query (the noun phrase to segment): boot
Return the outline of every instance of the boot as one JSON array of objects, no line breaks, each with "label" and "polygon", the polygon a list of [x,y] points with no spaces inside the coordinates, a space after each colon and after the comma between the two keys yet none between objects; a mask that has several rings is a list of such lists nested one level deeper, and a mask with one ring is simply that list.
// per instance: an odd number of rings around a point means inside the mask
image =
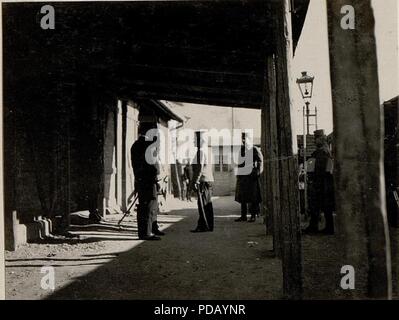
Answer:
[{"label": "boot", "polygon": [[152,224],[152,233],[157,236],[161,236],[165,235],[165,233],[159,230],[159,225],[158,227],[157,221],[154,221]]}]

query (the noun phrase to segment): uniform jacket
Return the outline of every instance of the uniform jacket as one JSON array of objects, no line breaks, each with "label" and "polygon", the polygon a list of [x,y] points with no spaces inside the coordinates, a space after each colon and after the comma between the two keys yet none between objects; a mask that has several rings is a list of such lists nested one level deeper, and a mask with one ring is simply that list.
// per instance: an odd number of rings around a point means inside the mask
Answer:
[{"label": "uniform jacket", "polygon": [[212,182],[214,181],[212,164],[209,158],[207,153],[202,149],[198,149],[196,154],[196,158],[193,161],[193,178],[192,182],[194,183],[203,182]]},{"label": "uniform jacket", "polygon": [[235,200],[240,203],[260,203],[262,200],[261,193],[260,180],[260,176],[263,171],[263,156],[260,149],[256,146],[246,149],[243,145],[240,152],[239,163],[237,171],[237,180],[236,187]]}]

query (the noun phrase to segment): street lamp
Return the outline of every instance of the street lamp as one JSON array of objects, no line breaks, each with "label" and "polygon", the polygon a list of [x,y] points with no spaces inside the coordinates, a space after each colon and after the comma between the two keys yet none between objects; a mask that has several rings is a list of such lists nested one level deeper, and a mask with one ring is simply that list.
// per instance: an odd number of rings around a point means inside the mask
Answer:
[{"label": "street lamp", "polygon": [[[310,133],[309,131],[310,126],[309,119],[313,115],[316,119],[316,131],[317,129],[317,108],[314,114],[310,114],[310,110],[309,107],[310,103],[313,93],[313,89],[314,77],[308,75],[306,71],[303,71],[301,77],[296,80],[303,99],[305,103],[306,107],[306,114],[305,111],[305,105],[303,108],[303,157],[304,179],[304,203],[305,215],[307,215],[308,208],[307,193],[307,152],[306,148],[307,142],[307,137]],[[305,133],[305,125],[307,129]]]},{"label": "street lamp", "polygon": [[312,97],[313,91],[313,87],[314,77],[309,76],[306,71],[302,72],[302,77],[296,80],[302,95],[302,98],[306,101],[310,100]]},{"label": "street lamp", "polygon": [[[302,74],[301,78],[297,79],[297,83],[306,106],[307,133],[309,136],[310,132],[310,129],[309,131],[310,125],[309,118],[312,116],[316,117],[316,131],[317,129],[317,109],[314,114],[310,114],[310,110],[309,107],[310,103],[313,93],[313,89],[314,77],[308,75],[306,71],[305,70]],[[305,109],[304,111],[304,118],[305,116]]]}]

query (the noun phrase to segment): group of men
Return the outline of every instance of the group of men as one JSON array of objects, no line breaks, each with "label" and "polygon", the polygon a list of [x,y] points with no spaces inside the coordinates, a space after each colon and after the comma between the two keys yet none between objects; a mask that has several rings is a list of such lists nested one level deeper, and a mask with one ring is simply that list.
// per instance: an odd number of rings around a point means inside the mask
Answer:
[{"label": "group of men", "polygon": [[[260,149],[252,144],[249,134],[242,133],[242,143],[238,159],[237,178],[236,187],[235,200],[241,204],[241,216],[234,221],[241,222],[245,221],[254,222],[260,211],[261,196],[260,177],[263,171],[263,156]],[[207,153],[203,150],[206,146],[206,139],[198,132],[196,138],[198,148],[196,157],[197,168],[195,176],[196,177],[194,186],[197,191],[198,201],[199,218],[197,226],[192,232],[196,232],[213,231],[214,223],[212,201],[213,180],[212,166],[206,157]],[[252,216],[247,220],[248,213]]]},{"label": "group of men", "polygon": [[[141,123],[139,129],[139,138],[133,145],[131,149],[132,165],[135,177],[135,189],[138,195],[139,202],[137,212],[138,230],[139,238],[145,240],[161,240],[159,236],[165,234],[159,230],[157,221],[158,205],[157,198],[159,186],[158,182],[159,168],[155,161],[147,161],[146,156],[153,153],[146,151],[153,145],[153,141],[147,136],[148,130],[155,129],[156,125],[148,123]],[[191,232],[212,232],[214,228],[214,216],[212,198],[214,184],[213,169],[207,150],[207,137],[199,130],[195,136],[196,154],[192,164],[188,163],[183,170],[184,198],[191,201],[191,191],[196,192],[199,217],[196,226]],[[319,213],[324,212],[326,219],[326,227],[323,232],[329,234],[334,234],[333,209],[332,173],[330,169],[332,159],[326,142],[325,135],[316,132],[315,139],[317,149],[312,155],[315,165],[313,172],[309,173],[308,187],[310,220],[309,226],[304,232],[309,233],[318,233]],[[249,136],[245,132],[242,136],[242,143],[239,155],[235,200],[241,204],[241,215],[235,222],[254,222],[260,211],[260,204],[262,200],[261,192],[260,177],[263,171],[263,156],[261,150],[252,143]],[[249,212],[250,218],[246,218]]]}]

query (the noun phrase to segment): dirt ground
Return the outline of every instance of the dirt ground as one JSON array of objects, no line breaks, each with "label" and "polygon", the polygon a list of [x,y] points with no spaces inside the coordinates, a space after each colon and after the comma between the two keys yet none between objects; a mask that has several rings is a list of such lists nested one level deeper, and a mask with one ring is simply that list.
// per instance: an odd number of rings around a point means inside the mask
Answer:
[{"label": "dirt ground", "polygon": [[[240,208],[230,196],[214,199],[215,215],[215,232],[195,234],[188,232],[196,226],[197,212],[195,203],[185,203],[172,199],[169,206],[172,210],[158,217],[161,228],[167,233],[161,241],[144,242],[137,239],[136,223],[132,216],[126,217],[121,230],[116,226],[120,216],[107,216],[107,222],[103,224],[74,227],[72,232],[80,235],[80,240],[75,239],[62,243],[29,244],[22,246],[15,252],[6,252],[6,299],[225,299],[241,300],[250,299],[282,299],[282,285],[281,262],[273,256],[271,236],[265,236],[265,228],[261,219],[254,223],[237,223],[233,221],[239,214]],[[339,286],[341,276],[339,272],[343,253],[338,246],[335,236],[303,236],[304,278],[304,299],[344,299],[349,297]],[[42,266],[53,266],[55,271],[55,291],[41,289],[41,280],[44,275],[41,271]],[[360,278],[359,287],[364,282]]]},{"label": "dirt ground", "polygon": [[[112,216],[105,225],[80,228],[76,231],[83,239],[79,241],[75,240],[67,244],[30,244],[22,246],[15,252],[6,252],[6,290],[8,299],[213,299],[275,299],[281,297],[281,285],[282,279],[280,262],[269,253],[272,248],[271,238],[264,237],[264,226],[260,220],[255,223],[236,223],[232,221],[239,215],[239,207],[231,197],[214,199],[215,213],[215,229],[213,233],[195,234],[188,232],[196,226],[197,212],[195,203],[185,204],[185,209],[176,209],[183,204],[174,200],[175,209],[167,214],[160,215],[158,219],[163,230],[168,234],[160,241],[148,242],[137,240],[137,233],[134,220],[129,216],[124,222],[124,230],[119,230],[116,226],[119,216]],[[55,268],[56,287],[54,292],[41,289],[40,282],[43,275],[40,271],[43,265],[49,265]]]}]

